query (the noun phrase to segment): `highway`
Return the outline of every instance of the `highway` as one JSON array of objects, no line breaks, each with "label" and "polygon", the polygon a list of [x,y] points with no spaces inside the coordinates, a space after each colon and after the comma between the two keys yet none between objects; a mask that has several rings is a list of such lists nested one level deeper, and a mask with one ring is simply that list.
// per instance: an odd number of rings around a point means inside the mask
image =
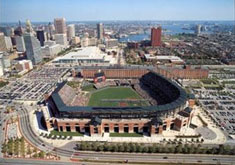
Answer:
[{"label": "highway", "polygon": [[[82,152],[77,156],[73,156],[73,158],[77,158],[81,160],[85,160],[108,161],[123,161],[127,160],[130,162],[157,162],[180,163],[189,163],[210,164],[222,164],[235,165],[235,157],[233,156],[229,156],[221,155],[223,156],[215,155],[194,155],[172,154],[144,154],[116,153],[110,153],[90,152]],[[53,147],[51,144],[45,142],[38,137],[33,130],[30,125],[30,121],[29,116],[27,110],[23,108],[22,112],[21,110],[19,115],[20,121],[20,125],[21,131],[24,137],[33,145],[42,150],[46,152],[50,152],[59,156],[69,158],[72,156],[75,151],[76,150],[70,149],[66,149]],[[45,144],[45,146],[43,145],[41,144]]]}]

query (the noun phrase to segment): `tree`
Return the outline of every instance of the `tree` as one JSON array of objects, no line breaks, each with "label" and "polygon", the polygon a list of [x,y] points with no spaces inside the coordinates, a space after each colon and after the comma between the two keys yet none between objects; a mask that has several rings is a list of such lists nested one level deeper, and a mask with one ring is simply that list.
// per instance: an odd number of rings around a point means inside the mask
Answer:
[{"label": "tree", "polygon": [[124,152],[125,150],[125,148],[123,144],[122,144],[118,146],[119,150],[119,152]]},{"label": "tree", "polygon": [[7,145],[4,141],[4,144],[2,144],[2,148],[1,152],[4,153],[8,152],[7,151]]},{"label": "tree", "polygon": [[224,154],[225,153],[224,149],[224,145],[219,145],[218,152],[218,154]]},{"label": "tree", "polygon": [[30,146],[28,146],[27,150],[27,154],[31,155],[32,153]]},{"label": "tree", "polygon": [[45,152],[41,151],[40,151],[38,155],[40,159],[41,158],[44,158],[45,156]]},{"label": "tree", "polygon": [[149,151],[147,146],[144,146],[143,149],[144,150],[141,152],[146,153]]},{"label": "tree", "polygon": [[130,144],[130,152],[136,152],[136,144]]},{"label": "tree", "polygon": [[124,146],[125,150],[123,151],[127,152],[130,152],[130,145],[126,145]]},{"label": "tree", "polygon": [[98,145],[96,141],[94,144],[93,142],[92,149],[93,151],[97,151],[98,149]]},{"label": "tree", "polygon": [[104,151],[104,146],[103,145],[99,145],[98,147],[98,151]]},{"label": "tree", "polygon": [[150,153],[154,153],[155,152],[155,148],[152,146],[148,146],[148,152]]},{"label": "tree", "polygon": [[143,148],[142,146],[138,145],[137,144],[136,151],[138,152],[142,152]]},{"label": "tree", "polygon": [[113,151],[116,152],[118,152],[118,146],[116,145],[113,146]]}]

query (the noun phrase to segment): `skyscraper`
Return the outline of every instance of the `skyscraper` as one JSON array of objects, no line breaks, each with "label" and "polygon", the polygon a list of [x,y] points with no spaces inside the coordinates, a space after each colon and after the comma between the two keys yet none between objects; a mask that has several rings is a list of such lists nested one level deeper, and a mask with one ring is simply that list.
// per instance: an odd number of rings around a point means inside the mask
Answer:
[{"label": "skyscraper", "polygon": [[55,28],[56,32],[56,34],[66,34],[66,25],[65,18],[55,18],[54,21]]},{"label": "skyscraper", "polygon": [[38,30],[36,31],[37,37],[37,38],[40,42],[40,45],[43,46],[44,46],[45,36],[44,31],[42,30]]},{"label": "skyscraper", "polygon": [[200,35],[201,31],[201,25],[197,25],[196,28],[195,33],[197,34],[195,35]]},{"label": "skyscraper", "polygon": [[102,41],[104,32],[103,26],[103,25],[104,24],[100,23],[98,24],[97,25],[97,37],[100,41],[100,38]]},{"label": "skyscraper", "polygon": [[26,51],[25,44],[23,36],[15,36],[16,46],[17,51],[21,52],[25,52]]},{"label": "skyscraper", "polygon": [[55,38],[56,44],[61,44],[59,45],[67,46],[67,38],[66,34],[55,34]]},{"label": "skyscraper", "polygon": [[32,33],[33,31],[33,30],[30,20],[27,19],[26,22],[26,30],[28,33]]},{"label": "skyscraper", "polygon": [[0,33],[0,51],[8,51],[13,49],[11,39],[10,37],[4,36],[4,33]]},{"label": "skyscraper", "polygon": [[3,54],[4,53],[0,52],[0,77],[4,75],[4,67],[3,58]]},{"label": "skyscraper", "polygon": [[67,34],[68,40],[71,40],[74,36],[75,38],[75,25],[74,24],[70,24],[69,26],[68,24],[67,30]]},{"label": "skyscraper", "polygon": [[158,28],[152,28],[151,31],[151,46],[153,47],[157,46],[161,46],[161,38],[162,28],[160,27],[156,27]]},{"label": "skyscraper", "polygon": [[48,31],[50,40],[54,39],[53,38],[53,36],[55,29],[55,28],[53,24],[50,23],[52,22],[49,22],[48,27],[49,33]]},{"label": "skyscraper", "polygon": [[34,65],[40,63],[42,61],[42,57],[41,48],[39,40],[30,33],[26,33],[24,36],[25,45],[26,49],[27,58],[32,61],[32,62]]}]

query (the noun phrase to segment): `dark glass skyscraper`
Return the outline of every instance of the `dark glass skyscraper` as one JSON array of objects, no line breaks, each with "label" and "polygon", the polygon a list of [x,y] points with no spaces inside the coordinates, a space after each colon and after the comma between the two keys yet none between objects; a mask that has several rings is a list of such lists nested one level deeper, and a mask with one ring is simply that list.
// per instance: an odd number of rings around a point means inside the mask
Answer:
[{"label": "dark glass skyscraper", "polygon": [[44,32],[43,30],[38,30],[37,32],[36,30],[37,38],[40,42],[40,45],[43,46],[44,46],[45,37]]}]

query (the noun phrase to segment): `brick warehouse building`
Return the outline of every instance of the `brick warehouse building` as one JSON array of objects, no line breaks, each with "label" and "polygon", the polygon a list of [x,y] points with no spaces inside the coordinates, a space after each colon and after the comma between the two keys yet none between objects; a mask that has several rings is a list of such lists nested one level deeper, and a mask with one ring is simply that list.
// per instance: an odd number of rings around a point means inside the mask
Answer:
[{"label": "brick warehouse building", "polygon": [[[172,78],[191,79],[199,79],[208,78],[209,73],[208,69],[198,68],[192,68],[191,66],[177,67],[172,66],[174,67],[158,66],[160,67],[155,68],[154,71],[159,74],[162,75],[167,78]],[[102,69],[103,72],[106,77],[111,79],[120,78],[139,78],[145,74],[149,72],[149,70],[147,69]],[[83,69],[80,74],[82,77],[87,78],[94,78],[94,76],[97,72],[97,69]],[[76,76],[76,74],[73,75]]]},{"label": "brick warehouse building", "polygon": [[[156,100],[157,104],[143,107],[99,107],[77,106],[71,106],[69,102],[74,98],[76,94],[72,88],[66,87],[66,84],[62,83],[53,93],[48,103],[51,111],[51,115],[43,115],[45,116],[46,123],[48,130],[52,130],[78,132],[91,135],[92,136],[102,136],[103,133],[114,133],[112,132],[121,133],[141,133],[148,134],[152,136],[160,134],[165,130],[173,129],[180,131],[182,127],[188,126],[193,115],[192,107],[194,106],[194,100],[187,97],[187,95],[185,91],[175,83],[149,70],[147,73],[142,75],[139,80],[145,87],[149,92],[150,90],[149,96]],[[121,78],[124,76],[120,74]]]}]

